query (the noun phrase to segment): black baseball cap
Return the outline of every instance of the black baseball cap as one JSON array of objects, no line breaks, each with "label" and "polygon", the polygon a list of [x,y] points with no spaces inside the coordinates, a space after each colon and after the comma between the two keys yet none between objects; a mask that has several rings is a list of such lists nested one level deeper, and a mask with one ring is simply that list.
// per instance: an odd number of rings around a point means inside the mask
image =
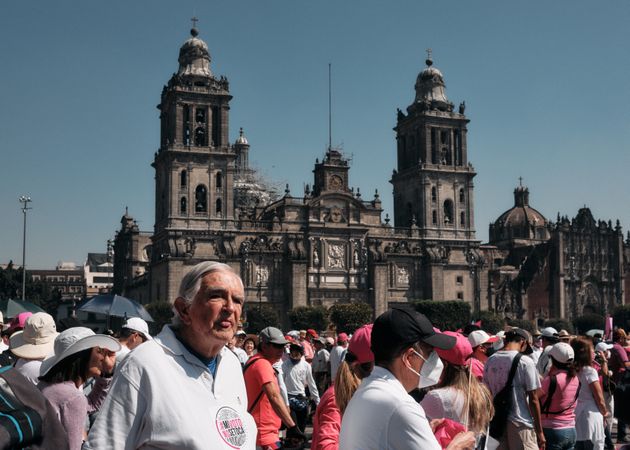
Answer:
[{"label": "black baseball cap", "polygon": [[527,347],[522,353],[527,355],[533,353],[532,342],[532,337],[530,333],[526,330],[521,328],[513,328],[506,332],[504,336],[504,341],[508,342],[512,341],[516,338],[520,338],[526,341]]},{"label": "black baseball cap", "polygon": [[448,350],[454,347],[456,343],[456,338],[435,331],[430,321],[422,314],[416,311],[399,308],[393,308],[380,315],[374,322],[371,337],[371,345],[372,351],[376,354],[383,354],[388,349],[402,345],[410,344],[421,341],[433,347],[445,350]]}]

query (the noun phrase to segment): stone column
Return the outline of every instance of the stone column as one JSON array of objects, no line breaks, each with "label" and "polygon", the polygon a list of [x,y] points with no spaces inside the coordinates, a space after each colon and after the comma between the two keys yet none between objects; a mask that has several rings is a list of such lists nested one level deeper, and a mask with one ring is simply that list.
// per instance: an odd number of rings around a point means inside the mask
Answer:
[{"label": "stone column", "polygon": [[386,311],[388,308],[388,263],[374,263],[372,267],[372,274],[371,278],[372,284],[370,287],[372,294],[371,300],[373,303],[375,318]]}]

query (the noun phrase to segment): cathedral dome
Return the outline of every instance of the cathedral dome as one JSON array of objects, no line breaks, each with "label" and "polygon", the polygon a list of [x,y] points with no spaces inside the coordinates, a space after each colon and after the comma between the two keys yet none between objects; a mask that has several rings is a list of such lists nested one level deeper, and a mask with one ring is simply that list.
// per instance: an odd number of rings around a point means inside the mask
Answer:
[{"label": "cathedral dome", "polygon": [[433,62],[429,57],[426,61],[427,67],[419,73],[415,84],[416,96],[415,101],[426,105],[428,109],[435,109],[452,111],[454,105],[448,99],[445,92],[445,84],[443,75],[439,69],[433,67]]},{"label": "cathedral dome", "polygon": [[490,227],[490,242],[495,244],[502,241],[529,240],[536,240],[541,241],[549,239],[550,235],[547,226],[547,219],[539,212],[535,209],[529,206],[529,191],[527,187],[519,186],[514,191],[514,199],[515,203],[512,208],[504,212]]},{"label": "cathedral dome", "polygon": [[191,38],[185,41],[180,49],[178,61],[179,65],[178,75],[182,76],[189,75],[194,75],[198,76],[211,77],[212,73],[210,69],[210,56],[208,47],[206,43],[198,37],[198,32],[196,28],[191,28]]},{"label": "cathedral dome", "polygon": [[240,128],[239,137],[236,139],[235,144],[238,145],[249,145],[248,142],[247,138],[245,137],[243,132],[243,128]]}]

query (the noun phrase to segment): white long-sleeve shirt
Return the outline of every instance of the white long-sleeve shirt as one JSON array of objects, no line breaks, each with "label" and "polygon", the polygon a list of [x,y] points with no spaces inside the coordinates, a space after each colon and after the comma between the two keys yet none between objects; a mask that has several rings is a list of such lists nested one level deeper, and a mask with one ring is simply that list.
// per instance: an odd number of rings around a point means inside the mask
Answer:
[{"label": "white long-sleeve shirt", "polygon": [[299,362],[295,364],[289,359],[283,362],[282,367],[285,382],[288,394],[291,395],[305,395],[305,386],[309,386],[310,395],[311,399],[318,405],[320,399],[318,390],[312,374],[311,366],[302,358]]}]

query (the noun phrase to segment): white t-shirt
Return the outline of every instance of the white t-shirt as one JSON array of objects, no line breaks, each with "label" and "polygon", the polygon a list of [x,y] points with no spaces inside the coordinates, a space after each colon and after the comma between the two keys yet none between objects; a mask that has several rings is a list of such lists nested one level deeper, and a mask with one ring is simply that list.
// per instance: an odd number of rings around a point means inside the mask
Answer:
[{"label": "white t-shirt", "polygon": [[350,401],[343,415],[339,443],[339,450],[441,450],[441,446],[435,438],[423,409],[406,391],[402,385],[391,372],[384,368],[376,366],[370,376],[364,379]]},{"label": "white t-shirt", "polygon": [[236,356],[224,346],[218,356],[216,376],[212,375],[207,366],[187,350],[167,324],[156,338],[141,345],[128,355],[115,373],[109,393],[88,436],[84,449],[158,449],[163,450],[192,449],[254,450],[257,432],[254,420],[247,412],[247,396],[241,366]]},{"label": "white t-shirt", "polygon": [[19,371],[23,376],[36,385],[39,383],[40,368],[43,360],[31,360],[19,358],[15,364],[15,369]]},{"label": "white t-shirt", "polygon": [[320,399],[317,387],[312,374],[311,366],[302,358],[299,362],[295,364],[289,359],[282,363],[282,371],[284,375],[284,381],[286,385],[287,393],[290,395],[305,395],[305,386],[308,385],[311,397],[317,405]]},{"label": "white t-shirt", "polygon": [[321,372],[328,372],[329,368],[328,369],[328,364],[330,357],[330,353],[325,349],[320,349],[315,355],[312,362],[312,369],[314,373]]},{"label": "white t-shirt", "polygon": [[[532,359],[523,355],[520,359],[512,384],[512,408],[508,416],[508,420],[525,426],[529,428],[534,428],[533,420],[528,405],[528,392],[539,389],[541,384],[536,368]],[[484,373],[484,381],[494,396],[504,387],[507,381],[513,360],[518,352],[514,350],[509,351],[500,351],[492,355],[485,364]]]},{"label": "white t-shirt", "polygon": [[464,411],[465,403],[465,396],[461,391],[453,387],[445,387],[432,390],[428,392],[420,403],[424,410],[428,420],[446,418],[463,424],[465,415]]},{"label": "white t-shirt", "polygon": [[536,366],[537,370],[541,377],[545,377],[548,373],[552,365],[552,363],[549,354],[550,351],[553,346],[549,345],[543,349],[541,353],[538,358]]},{"label": "white t-shirt", "polygon": [[343,346],[337,345],[331,350],[330,355],[331,375],[331,379],[334,380],[338,369],[345,354],[347,349]]}]

